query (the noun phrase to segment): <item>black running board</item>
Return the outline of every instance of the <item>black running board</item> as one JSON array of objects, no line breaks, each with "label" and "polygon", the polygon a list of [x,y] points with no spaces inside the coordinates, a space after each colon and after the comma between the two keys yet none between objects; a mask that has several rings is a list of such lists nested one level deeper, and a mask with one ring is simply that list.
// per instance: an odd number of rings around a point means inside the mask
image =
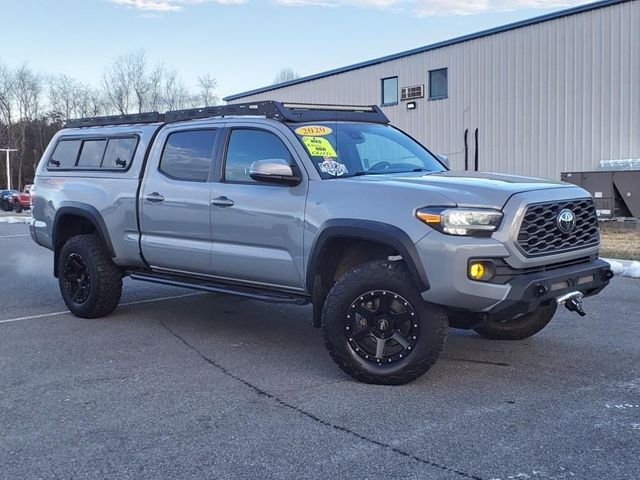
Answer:
[{"label": "black running board", "polygon": [[182,277],[148,273],[131,272],[127,275],[133,279],[153,283],[186,288],[208,292],[225,293],[271,303],[281,303],[303,305],[310,303],[310,298],[306,296],[251,287],[213,282],[209,280],[204,280]]}]

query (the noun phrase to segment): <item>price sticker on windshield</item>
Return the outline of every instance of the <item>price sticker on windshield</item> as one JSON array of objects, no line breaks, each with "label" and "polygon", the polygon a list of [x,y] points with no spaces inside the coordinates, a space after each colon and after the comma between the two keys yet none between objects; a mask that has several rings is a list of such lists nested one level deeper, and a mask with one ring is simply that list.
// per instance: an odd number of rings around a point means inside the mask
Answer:
[{"label": "price sticker on windshield", "polygon": [[302,136],[325,136],[330,134],[334,131],[330,128],[325,126],[317,125],[309,125],[307,126],[302,126],[295,129],[295,134]]},{"label": "price sticker on windshield", "polygon": [[321,137],[305,136],[302,140],[308,151],[311,156],[318,157],[328,157],[337,158],[338,156],[331,144],[327,139]]}]

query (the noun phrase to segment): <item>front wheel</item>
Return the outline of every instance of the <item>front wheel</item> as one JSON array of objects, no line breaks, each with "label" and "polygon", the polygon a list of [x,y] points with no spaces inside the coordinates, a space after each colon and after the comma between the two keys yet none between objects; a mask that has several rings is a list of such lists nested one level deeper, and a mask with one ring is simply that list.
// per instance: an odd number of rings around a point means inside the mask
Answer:
[{"label": "front wheel", "polygon": [[18,203],[16,203],[14,209],[17,214],[21,213],[23,209],[21,205]]},{"label": "front wheel", "polygon": [[102,241],[98,235],[94,234],[73,236],[65,243],[60,252],[58,262],[59,287],[66,305],[74,315],[83,318],[95,318],[108,315],[116,308],[120,300],[122,288],[122,276],[119,270],[107,253]]},{"label": "front wheel", "polygon": [[552,319],[558,306],[554,303],[548,306],[540,308],[536,311],[513,318],[499,321],[490,321],[481,326],[474,330],[485,338],[500,340],[521,340],[533,336],[542,330]]},{"label": "front wheel", "polygon": [[391,385],[403,384],[414,380],[425,373],[436,361],[443,348],[448,328],[448,321],[444,310],[437,306],[425,303],[413,283],[411,276],[402,262],[375,261],[355,267],[335,282],[326,299],[322,316],[322,327],[325,344],[333,360],[346,373],[361,382]]}]

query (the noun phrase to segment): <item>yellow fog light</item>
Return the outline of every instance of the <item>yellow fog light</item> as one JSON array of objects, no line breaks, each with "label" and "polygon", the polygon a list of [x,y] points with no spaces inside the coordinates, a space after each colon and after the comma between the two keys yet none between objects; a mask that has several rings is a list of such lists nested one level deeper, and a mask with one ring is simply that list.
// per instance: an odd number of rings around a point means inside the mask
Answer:
[{"label": "yellow fog light", "polygon": [[493,277],[494,273],[494,266],[492,262],[488,261],[483,261],[471,260],[468,265],[468,277],[473,280],[478,281],[488,281]]},{"label": "yellow fog light", "polygon": [[481,263],[471,263],[469,269],[469,273],[472,279],[480,279],[484,276],[485,272],[485,266]]}]

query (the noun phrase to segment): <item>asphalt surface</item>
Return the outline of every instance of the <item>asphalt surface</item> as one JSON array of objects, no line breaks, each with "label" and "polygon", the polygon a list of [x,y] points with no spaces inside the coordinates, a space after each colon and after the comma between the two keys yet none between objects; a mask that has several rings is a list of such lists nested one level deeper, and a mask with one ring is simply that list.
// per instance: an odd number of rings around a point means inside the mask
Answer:
[{"label": "asphalt surface", "polygon": [[0,479],[316,479],[639,479],[640,475],[640,280],[617,278],[600,296],[586,300],[587,318],[562,311],[540,335],[521,342],[488,341],[470,332],[451,330],[443,356],[427,374],[412,384],[396,387],[361,385],[342,374],[326,354],[319,331],[310,326],[311,308],[273,305],[220,295],[201,294],[126,280],[123,304],[108,319],[80,320],[65,312],[52,271],[52,253],[33,244],[24,225],[0,225]]}]

